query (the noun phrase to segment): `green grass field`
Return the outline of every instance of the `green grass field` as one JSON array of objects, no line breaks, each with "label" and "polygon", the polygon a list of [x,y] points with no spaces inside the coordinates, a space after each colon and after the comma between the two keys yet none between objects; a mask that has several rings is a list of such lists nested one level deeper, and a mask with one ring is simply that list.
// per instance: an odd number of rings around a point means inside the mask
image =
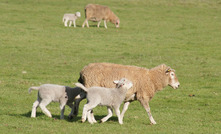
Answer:
[{"label": "green grass field", "polygon": [[[107,1],[99,0],[52,0],[0,0],[0,103],[0,134],[13,133],[98,133],[119,133],[124,134],[133,133],[160,133],[169,134],[174,133],[178,134],[183,133],[204,133],[206,134],[221,133],[221,91],[220,89],[221,83],[221,0],[215,0],[111,0]],[[66,107],[65,116],[65,120],[60,120],[60,111],[58,103],[52,103],[47,107],[52,114],[53,118],[48,118],[38,109],[36,118],[30,118],[32,106],[37,97],[37,91],[28,94],[28,88],[32,86],[39,86],[40,84],[49,83],[71,86],[78,80],[80,70],[86,65],[93,62],[107,62],[151,68],[163,63],[168,65],[175,69],[181,85],[179,89],[175,90],[169,87],[160,92],[156,93],[150,104],[152,114],[157,123],[156,125],[151,125],[147,114],[142,106],[137,101],[132,103],[125,115],[123,126],[119,124],[115,115],[105,123],[92,125],[87,122],[81,124],[81,118],[82,108],[86,101],[82,101],[80,106],[79,115],[73,120],[66,119],[70,111],[69,107]],[[89,3],[95,3],[104,5],[108,5],[121,20],[120,28],[116,29],[113,24],[107,23],[108,29],[105,29],[102,21],[100,28],[95,27],[97,23],[89,22],[91,28],[81,28],[84,18],[84,6]],[[62,18],[64,13],[74,13],[79,10],[83,16],[76,21],[78,28],[70,27],[63,27]],[[96,119],[99,120],[107,114],[106,107],[98,107],[94,109]],[[196,95],[191,97],[188,95]]]}]

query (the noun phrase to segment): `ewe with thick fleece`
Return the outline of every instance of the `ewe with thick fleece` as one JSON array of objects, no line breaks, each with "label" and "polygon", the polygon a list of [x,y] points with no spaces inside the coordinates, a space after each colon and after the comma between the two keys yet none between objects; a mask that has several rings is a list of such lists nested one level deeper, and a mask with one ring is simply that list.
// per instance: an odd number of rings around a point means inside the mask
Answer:
[{"label": "ewe with thick fleece", "polygon": [[88,103],[84,105],[82,117],[82,122],[84,122],[85,121],[87,116],[88,116],[88,121],[92,124],[96,122],[96,120],[92,117],[91,112],[97,105],[106,106],[107,106],[108,110],[108,115],[102,119],[100,120],[103,122],[107,121],[112,115],[113,114],[112,109],[113,107],[118,118],[119,123],[122,124],[123,124],[122,118],[121,118],[119,109],[121,104],[125,98],[127,91],[133,86],[132,82],[126,79],[127,78],[123,78],[122,79],[113,82],[116,84],[116,88],[111,88],[97,87],[85,88],[82,84],[78,83],[74,84],[77,86],[81,88],[86,92],[87,92],[87,97]]},{"label": "ewe with thick fleece", "polygon": [[[31,117],[36,117],[36,110],[38,106],[42,109],[42,110],[48,117],[52,117],[51,113],[50,113],[46,107],[50,102],[59,102],[60,104],[61,113],[60,118],[63,119],[64,119],[64,112],[66,103],[71,109],[72,109],[70,115],[69,113],[69,118],[73,118],[72,117],[77,115],[78,114],[78,110],[79,104],[82,99],[76,99],[75,101],[75,98],[78,94],[82,92],[82,89],[77,87],[73,88],[67,87],[68,86],[63,86],[51,84],[44,84],[38,87],[31,87],[29,88],[29,92],[30,94],[32,90],[38,90],[38,96],[37,100],[33,103],[32,114],[31,112]],[[75,102],[74,104],[73,106],[73,102]]]},{"label": "ewe with thick fleece", "polygon": [[[114,84],[110,81],[124,77],[131,80],[134,86],[128,91],[126,97],[124,101],[124,106],[121,115],[122,120],[124,115],[124,114],[128,108],[129,105],[132,101],[137,100],[140,102],[147,112],[150,120],[152,124],[156,124],[156,123],[152,116],[150,111],[149,102],[153,97],[155,93],[155,92],[160,91],[165,87],[169,85],[170,86],[175,89],[179,87],[180,84],[175,74],[175,70],[172,69],[164,64],[158,66],[151,69],[141,68],[143,67],[129,66],[116,64],[106,63],[92,63],[87,66],[84,67],[80,73],[80,76],[79,81],[87,87],[96,86],[98,86],[110,88],[114,87]],[[83,94],[82,97],[84,97]]]},{"label": "ewe with thick fleece", "polygon": [[93,4],[88,4],[85,8],[85,18],[86,18],[82,26],[83,27],[84,27],[86,22],[87,27],[89,27],[88,20],[93,21],[98,21],[97,27],[99,27],[102,20],[104,20],[104,25],[106,29],[107,27],[106,22],[110,21],[111,23],[115,24],[115,25],[118,29],[120,22],[120,21],[118,17],[111,11],[109,7],[101,5]]},{"label": "ewe with thick fleece", "polygon": [[76,19],[80,18],[78,17],[82,17],[81,16],[80,12],[76,12],[75,14],[64,14],[63,19],[62,19],[65,27],[66,26],[67,28],[67,24],[69,20],[69,26],[70,28],[73,22],[74,27],[76,27],[76,21],[75,23]]}]

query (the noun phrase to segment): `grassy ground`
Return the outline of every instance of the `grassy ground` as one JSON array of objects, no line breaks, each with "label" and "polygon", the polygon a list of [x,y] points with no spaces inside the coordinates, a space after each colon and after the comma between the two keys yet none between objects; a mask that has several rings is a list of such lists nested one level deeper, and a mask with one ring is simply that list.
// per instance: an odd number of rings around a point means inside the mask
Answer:
[{"label": "grassy ground", "polygon": [[[96,0],[91,1],[87,0],[83,1],[67,0],[40,0],[36,1],[28,0],[0,0],[0,8],[0,95],[0,100],[1,104],[0,111],[0,133],[103,133],[217,133],[221,133],[221,90],[220,92],[221,73],[221,0],[159,0],[155,1],[151,0],[112,0],[108,1]],[[65,114],[65,120],[59,120],[60,111],[57,103],[51,103],[48,107],[54,118],[50,119],[43,114],[39,108],[37,111],[37,119],[30,118],[32,103],[36,100],[37,92],[33,91],[31,95],[27,93],[30,86],[37,86],[44,83],[52,83],[71,86],[73,82],[77,82],[79,75],[79,71],[86,65],[92,62],[109,62],[130,65],[134,65],[149,68],[165,63],[175,69],[181,85],[180,89],[174,90],[169,87],[162,91],[157,93],[150,103],[153,116],[158,125],[150,125],[150,122],[145,111],[138,102],[132,103],[126,113],[123,126],[118,124],[116,116],[113,116],[107,123],[90,125],[89,123],[80,123],[82,108],[86,101],[84,100],[81,104],[78,117],[70,121],[66,118],[70,111],[67,106]],[[120,28],[116,29],[113,24],[107,23],[108,29],[104,29],[102,21],[101,28],[96,28],[96,23],[90,22],[91,28],[81,28],[84,18],[84,6],[89,3],[95,3],[107,5],[117,14],[121,21]],[[62,21],[63,13],[80,11],[83,15],[77,22],[77,28],[67,28],[63,26]],[[95,110],[95,118],[100,119],[106,115],[106,108],[98,106]],[[196,95],[190,98],[189,94]]]}]

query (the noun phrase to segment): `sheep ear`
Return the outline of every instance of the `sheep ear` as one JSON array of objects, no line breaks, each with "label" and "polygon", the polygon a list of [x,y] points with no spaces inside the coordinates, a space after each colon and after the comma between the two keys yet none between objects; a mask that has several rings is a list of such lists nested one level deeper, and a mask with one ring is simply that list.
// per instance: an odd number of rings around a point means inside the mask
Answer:
[{"label": "sheep ear", "polygon": [[119,82],[119,80],[114,80],[113,82],[114,84],[118,84]]},{"label": "sheep ear", "polygon": [[168,74],[170,72],[171,72],[172,69],[170,67],[166,69],[165,73]]}]

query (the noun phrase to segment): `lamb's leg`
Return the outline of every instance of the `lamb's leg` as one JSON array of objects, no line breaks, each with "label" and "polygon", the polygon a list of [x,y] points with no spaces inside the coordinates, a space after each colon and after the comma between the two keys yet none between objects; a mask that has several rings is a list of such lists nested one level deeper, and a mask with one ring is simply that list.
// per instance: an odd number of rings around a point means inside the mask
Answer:
[{"label": "lamb's leg", "polygon": [[148,114],[149,118],[151,122],[151,124],[156,124],[156,123],[152,115],[150,109],[148,101],[149,103],[149,99],[143,99],[145,100],[140,100],[140,102],[143,106]]},{"label": "lamb's leg", "polygon": [[74,105],[71,103],[66,104],[71,108],[71,112],[68,116],[69,119],[72,119],[74,116],[73,112],[74,114]]},{"label": "lamb's leg", "polygon": [[40,100],[36,100],[33,104],[32,109],[31,117],[35,118],[36,116],[36,110],[40,102],[38,101]]},{"label": "lamb's leg", "polygon": [[113,113],[112,109],[109,107],[107,107],[108,113],[109,114],[105,117],[101,119],[101,121],[102,123],[107,121],[111,116],[112,118]]},{"label": "lamb's leg", "polygon": [[126,112],[130,104],[130,102],[125,102],[123,108],[121,115],[122,120],[123,120],[125,112]]},{"label": "lamb's leg", "polygon": [[94,118],[94,114],[92,109],[91,111],[91,116],[93,123],[97,123],[96,119]]},{"label": "lamb's leg", "polygon": [[104,20],[104,26],[107,30],[106,20]]},{"label": "lamb's leg", "polygon": [[87,118],[87,113],[89,109],[88,104],[85,104],[83,108],[82,118],[82,122],[85,122]]},{"label": "lamb's leg", "polygon": [[74,27],[76,27],[76,23],[74,19],[73,21]]},{"label": "lamb's leg", "polygon": [[94,123],[92,119],[92,114],[90,109],[87,113],[88,121],[89,123],[93,124]]},{"label": "lamb's leg", "polygon": [[52,117],[51,113],[50,113],[46,107],[51,101],[52,100],[42,100],[39,105],[39,106],[42,110],[48,117]]},{"label": "lamb's leg", "polygon": [[89,103],[84,105],[82,116],[82,122],[85,122],[87,117],[88,117],[89,114],[90,118],[89,116],[90,119],[90,123],[94,124],[93,123],[92,118],[94,117],[91,117],[91,110],[96,107],[99,103],[97,103],[90,101]]},{"label": "lamb's leg", "polygon": [[60,119],[64,119],[64,115],[65,107],[65,103],[64,103],[60,104],[61,113],[60,118]]},{"label": "lamb's leg", "polygon": [[102,20],[100,20],[97,25],[98,29],[99,28],[101,21]]},{"label": "lamb's leg", "polygon": [[114,107],[115,111],[115,112],[118,118],[118,122],[121,124],[123,124],[123,122],[120,115],[120,109],[119,111],[120,106],[116,106]]},{"label": "lamb's leg", "polygon": [[85,93],[81,93],[80,96],[80,98],[75,100],[74,103],[74,111],[73,112],[74,116],[77,116],[78,114],[79,105],[81,101],[85,98],[86,98],[86,94]]},{"label": "lamb's leg", "polygon": [[70,19],[69,26],[70,28],[72,24],[72,21]]},{"label": "lamb's leg", "polygon": [[66,27],[67,27],[68,19],[66,19],[64,24],[65,26]]}]

